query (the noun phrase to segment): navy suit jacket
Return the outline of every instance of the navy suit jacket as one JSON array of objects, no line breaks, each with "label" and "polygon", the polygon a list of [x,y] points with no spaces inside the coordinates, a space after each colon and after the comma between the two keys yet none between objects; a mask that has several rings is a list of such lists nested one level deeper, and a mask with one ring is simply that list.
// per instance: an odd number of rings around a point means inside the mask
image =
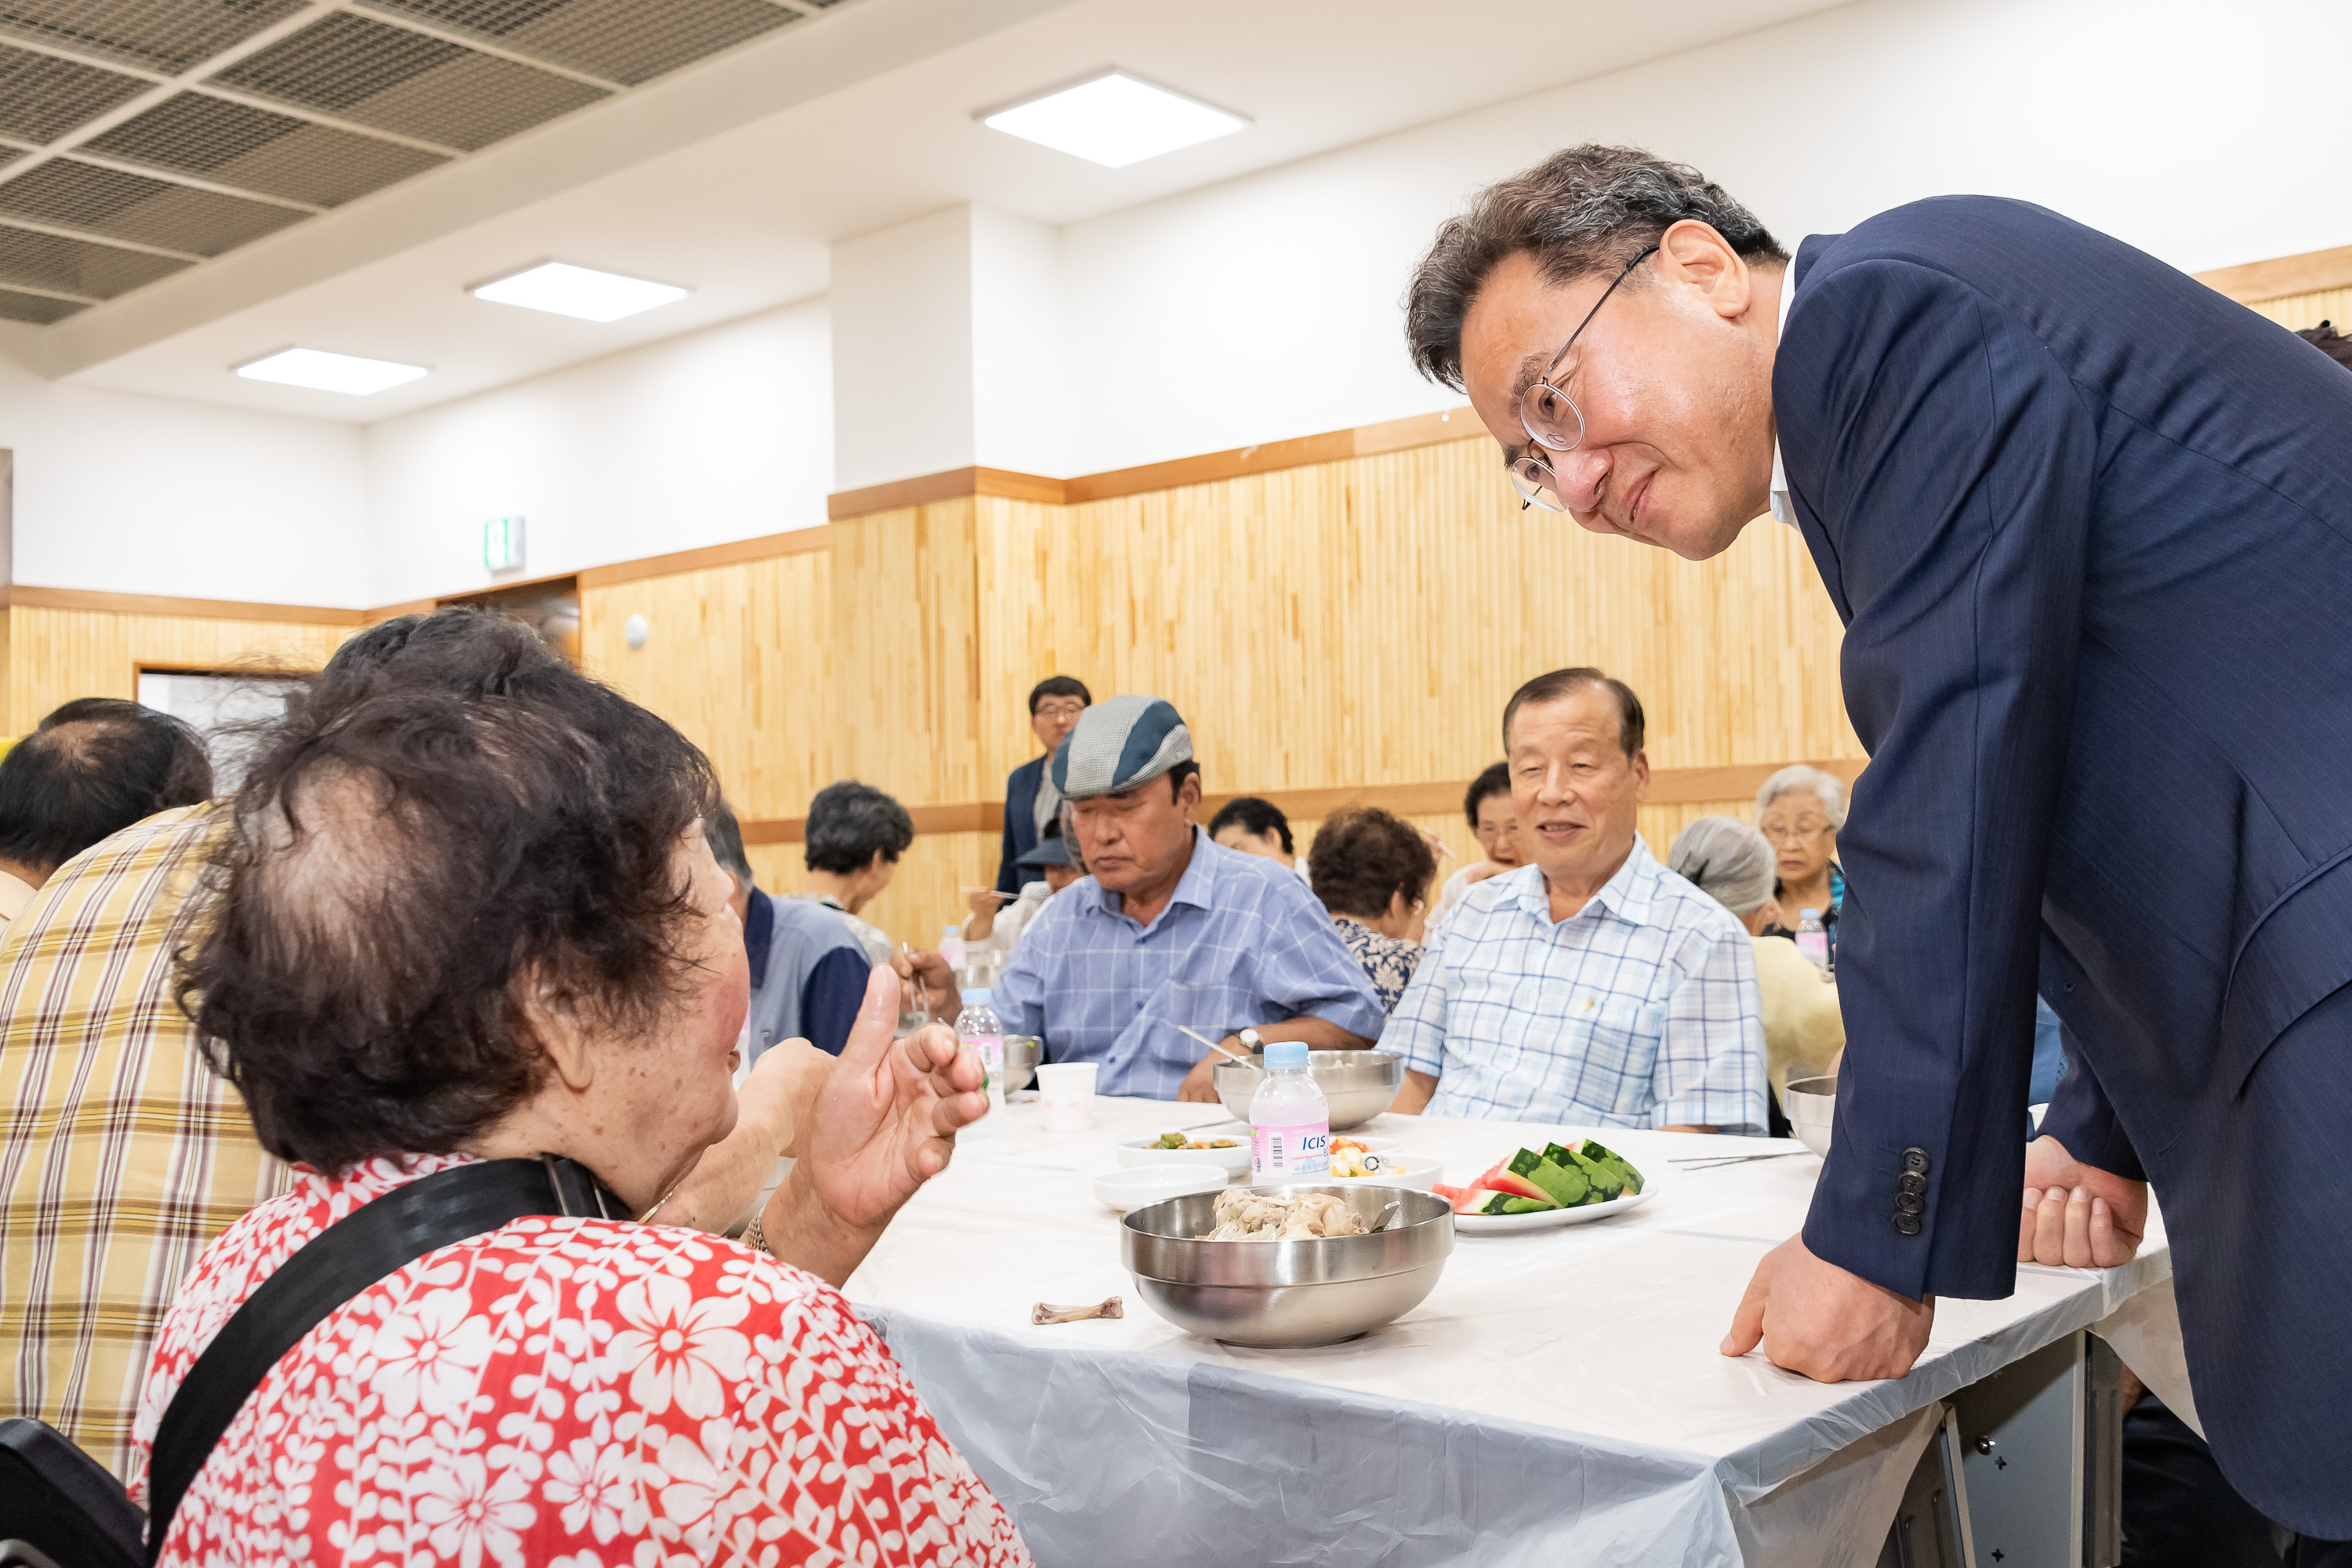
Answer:
[{"label": "navy suit jacket", "polygon": [[1039,836],[1034,818],[1038,787],[1050,756],[1039,756],[1013,770],[1008,777],[1003,825],[1003,837],[996,889],[1008,895],[1018,895],[1023,879],[1042,880],[1014,864],[1018,857],[1035,847]]},{"label": "navy suit jacket", "polygon": [[[2352,374],[2255,313],[2120,242],[2024,203],[1957,196],[1913,204],[1801,247],[1772,391],[1787,478],[1802,532],[1846,627],[1842,670],[1849,713],[1872,758],[1838,845],[1847,878],[1838,972],[1848,1040],[1833,1144],[1804,1234],[1814,1253],[1904,1294],[1998,1298],[2012,1290],[2036,988],[2062,1016],[2079,1051],[2042,1127],[2091,1163],[2152,1179],[2168,1218],[2200,1413],[2241,1491],[2293,1523],[2296,1482],[2249,1488],[2247,1455],[2274,1457],[2275,1409],[2332,1400],[2332,1460],[2351,1458],[2352,1360],[2290,1306],[2351,1251],[2352,1029],[2330,998],[2352,973]],[[2308,1233],[2283,1246],[2260,1186],[2284,1183],[2315,1194]],[[2232,1272],[2271,1290],[2263,1322],[2229,1322]],[[2339,1499],[2300,1528],[2352,1536],[2352,1502]],[[2264,1056],[2307,1016],[2334,1044]],[[1899,1224],[1907,1157],[1919,1203],[1916,1226]]]}]

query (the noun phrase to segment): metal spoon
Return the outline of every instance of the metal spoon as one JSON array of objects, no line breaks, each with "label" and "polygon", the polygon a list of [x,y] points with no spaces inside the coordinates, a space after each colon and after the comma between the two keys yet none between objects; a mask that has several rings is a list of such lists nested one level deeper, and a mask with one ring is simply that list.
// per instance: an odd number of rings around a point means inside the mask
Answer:
[{"label": "metal spoon", "polygon": [[1213,1040],[1184,1026],[1174,1025],[1181,1032],[1232,1060],[1245,1066],[1255,1066],[1249,1058],[1234,1052],[1216,1041]]},{"label": "metal spoon", "polygon": [[1395,1199],[1391,1201],[1381,1213],[1374,1223],[1370,1228],[1368,1234],[1380,1234],[1387,1228],[1391,1220],[1401,1208],[1402,1199]]}]

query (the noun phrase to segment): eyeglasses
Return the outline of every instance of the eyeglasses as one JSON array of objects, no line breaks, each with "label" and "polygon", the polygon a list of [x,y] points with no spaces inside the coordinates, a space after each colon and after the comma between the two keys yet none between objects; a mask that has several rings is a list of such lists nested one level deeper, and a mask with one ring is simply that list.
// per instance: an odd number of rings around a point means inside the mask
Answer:
[{"label": "eyeglasses", "polygon": [[1040,704],[1034,711],[1034,717],[1046,719],[1075,718],[1082,713],[1086,704],[1074,702],[1060,704],[1048,702]]},{"label": "eyeglasses", "polygon": [[1654,243],[1636,254],[1624,266],[1553,358],[1541,376],[1520,394],[1517,403],[1520,422],[1534,446],[1508,464],[1512,485],[1521,497],[1523,509],[1532,504],[1554,511],[1568,511],[1553,468],[1538,454],[1538,447],[1564,454],[1580,446],[1586,430],[1581,412],[1564,389],[1550,381],[1576,341],[1606,300],[1639,264],[1660,248]]}]

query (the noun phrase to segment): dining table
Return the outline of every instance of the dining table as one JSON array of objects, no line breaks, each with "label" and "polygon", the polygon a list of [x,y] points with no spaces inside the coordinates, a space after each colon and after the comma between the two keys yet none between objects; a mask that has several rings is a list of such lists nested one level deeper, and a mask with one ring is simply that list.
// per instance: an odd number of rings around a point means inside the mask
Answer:
[{"label": "dining table", "polygon": [[[1928,1347],[1902,1379],[1826,1384],[1718,1348],[1757,1261],[1801,1227],[1822,1160],[1791,1141],[1385,1114],[1355,1130],[1442,1162],[1442,1181],[1462,1185],[1521,1148],[1597,1137],[1643,1172],[1649,1196],[1631,1209],[1560,1228],[1457,1237],[1439,1281],[1421,1304],[1357,1339],[1307,1349],[1250,1349],[1196,1337],[1155,1315],[1121,1266],[1120,1215],[1096,1199],[1094,1178],[1118,1166],[1116,1140],[1234,1126],[1220,1106],[1098,1097],[1089,1127],[1050,1131],[1042,1107],[1016,1100],[961,1137],[951,1164],[908,1204],[845,1287],[952,1442],[1004,1504],[1041,1565],[1547,1563],[1875,1564],[1915,1473],[1966,1395],[2102,1336],[2147,1384],[2193,1420],[2160,1215],[2128,1264],[2103,1270],[2019,1265],[2013,1293],[2000,1300],[1939,1300]],[[1978,1436],[1979,1494],[2029,1488],[2070,1522],[2013,1530],[1997,1568],[2085,1568],[2084,1417],[2074,1415],[2070,1462],[2063,1410],[2055,1448]],[[1034,1308],[1097,1303],[1117,1295],[1123,1316],[1039,1325]]]}]

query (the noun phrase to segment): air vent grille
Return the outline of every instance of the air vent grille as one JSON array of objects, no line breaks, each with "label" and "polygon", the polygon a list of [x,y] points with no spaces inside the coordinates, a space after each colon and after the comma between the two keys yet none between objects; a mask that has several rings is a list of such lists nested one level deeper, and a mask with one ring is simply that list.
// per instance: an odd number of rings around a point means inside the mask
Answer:
[{"label": "air vent grille", "polygon": [[61,158],[0,184],[0,216],[15,216],[119,239],[202,256],[214,256],[301,219],[300,210],[218,194]]},{"label": "air vent grille", "polygon": [[66,59],[0,44],[0,134],[45,143],[148,89],[148,84],[140,79]]},{"label": "air vent grille", "polygon": [[0,288],[0,319],[46,325],[66,318],[88,307],[78,302]]},{"label": "air vent grille", "polygon": [[169,74],[180,74],[299,12],[306,0],[0,0],[0,31],[62,46],[90,58],[116,60]]},{"label": "air vent grille", "polygon": [[224,84],[383,130],[466,151],[475,150],[606,97],[602,89],[354,15],[339,13],[329,16],[221,73]]},{"label": "air vent grille", "polygon": [[32,289],[52,290],[94,299],[109,299],[180,269],[188,263],[164,257],[0,225],[0,287],[14,282]]},{"label": "air vent grille", "polygon": [[634,86],[802,18],[799,14],[763,0],[667,0],[656,5],[635,0],[362,0],[366,8],[381,15],[405,15],[481,37],[499,47],[614,82]]},{"label": "air vent grille", "polygon": [[286,199],[331,207],[446,162],[437,155],[408,146],[197,93],[180,93],[89,142],[90,152]]},{"label": "air vent grille", "polygon": [[849,0],[0,0],[0,319],[47,323],[571,113],[783,29],[824,31],[814,17]]}]

